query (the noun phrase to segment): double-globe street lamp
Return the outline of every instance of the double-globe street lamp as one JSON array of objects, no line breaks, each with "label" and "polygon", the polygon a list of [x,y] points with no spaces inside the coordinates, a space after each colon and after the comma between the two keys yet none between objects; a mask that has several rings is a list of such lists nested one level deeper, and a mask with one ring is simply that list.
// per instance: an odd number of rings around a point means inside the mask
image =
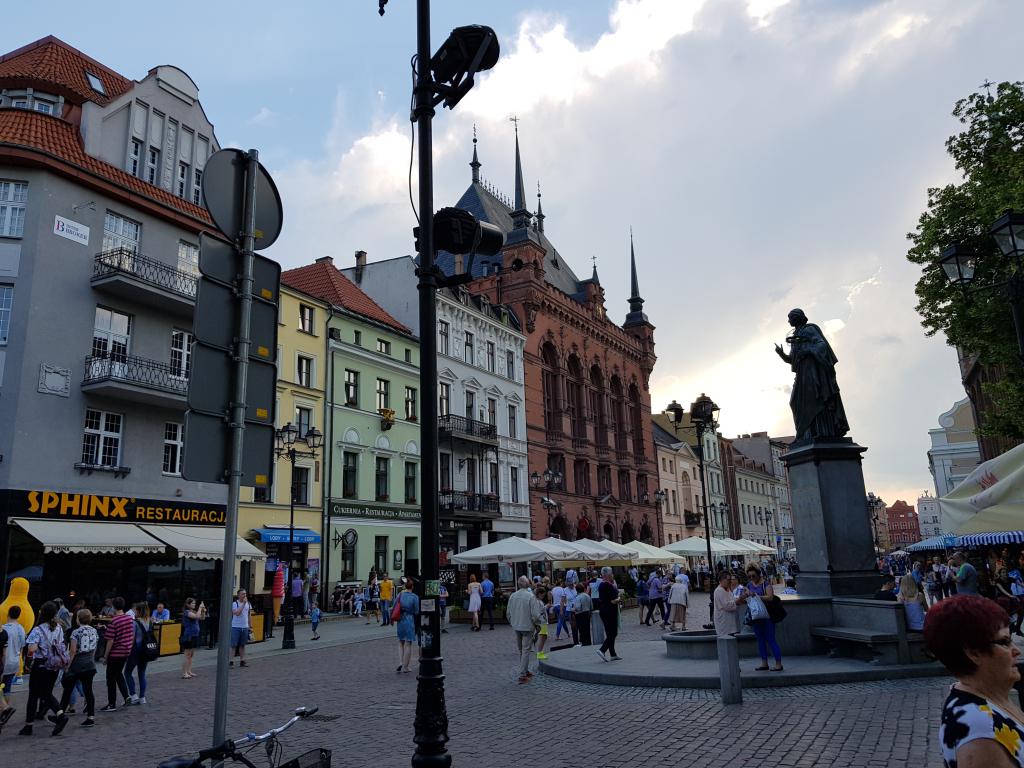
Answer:
[{"label": "double-globe street lamp", "polygon": [[543,482],[545,486],[545,495],[542,499],[542,504],[546,512],[550,514],[552,509],[557,509],[558,503],[550,498],[552,490],[556,487],[561,487],[563,480],[563,475],[561,471],[549,468],[544,471],[542,475],[535,471],[530,476],[530,483],[532,487],[537,488]]},{"label": "double-globe street lamp", "polygon": [[[711,544],[712,537],[709,511],[707,499],[704,442],[704,433],[709,430],[714,431],[718,425],[717,418],[720,408],[703,392],[691,406],[689,419],[696,430],[702,497],[702,503],[704,514],[709,580],[709,623],[704,625],[705,629],[713,628],[714,602],[712,583],[715,574]],[[684,413],[683,407],[673,400],[667,408],[674,430],[678,432],[682,424]]]},{"label": "double-globe street lamp", "polygon": [[[308,429],[302,438],[309,450],[302,450],[295,447],[300,436],[298,427],[290,422],[283,427],[275,431],[275,454],[277,458],[287,458],[291,465],[289,534],[287,562],[289,571],[288,580],[291,581],[291,570],[294,559],[294,514],[297,491],[295,467],[297,458],[315,458],[323,443],[323,434],[314,427]],[[290,584],[286,583],[285,588],[286,597],[283,616],[284,626],[281,649],[295,649],[294,626],[294,600],[291,594]]]},{"label": "double-globe street lamp", "polygon": [[[1008,210],[990,226],[989,233],[995,240],[1003,256],[1013,261],[1009,276],[1005,280],[982,286],[976,286],[975,290],[1000,289],[1010,304],[1018,346],[1018,354],[1024,361],[1024,213]],[[965,291],[974,283],[979,257],[977,253],[961,244],[955,242],[944,250],[939,261],[949,281]]]}]

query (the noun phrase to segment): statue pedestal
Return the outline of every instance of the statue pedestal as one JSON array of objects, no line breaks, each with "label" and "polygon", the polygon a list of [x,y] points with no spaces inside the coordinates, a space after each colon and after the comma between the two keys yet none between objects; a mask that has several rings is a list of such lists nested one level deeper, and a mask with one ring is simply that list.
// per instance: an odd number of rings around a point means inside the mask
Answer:
[{"label": "statue pedestal", "polygon": [[860,456],[867,449],[854,443],[847,437],[826,442],[817,441],[793,447],[783,458],[789,470],[797,556],[800,569],[796,587],[802,596],[856,596],[873,595],[879,587],[871,525],[866,503],[866,495]]}]

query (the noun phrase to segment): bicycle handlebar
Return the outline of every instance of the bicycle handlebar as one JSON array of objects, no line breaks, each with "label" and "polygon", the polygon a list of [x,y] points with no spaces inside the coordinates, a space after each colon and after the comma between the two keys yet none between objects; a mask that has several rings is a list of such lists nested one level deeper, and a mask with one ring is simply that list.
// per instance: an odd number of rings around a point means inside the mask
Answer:
[{"label": "bicycle handlebar", "polygon": [[291,727],[300,720],[308,718],[317,712],[319,708],[315,707],[310,708],[304,707],[300,707],[295,709],[293,717],[280,727],[272,729],[261,735],[256,735],[255,732],[250,732],[240,739],[233,741],[229,741],[225,744],[231,744],[233,749],[267,741],[279,735]]}]

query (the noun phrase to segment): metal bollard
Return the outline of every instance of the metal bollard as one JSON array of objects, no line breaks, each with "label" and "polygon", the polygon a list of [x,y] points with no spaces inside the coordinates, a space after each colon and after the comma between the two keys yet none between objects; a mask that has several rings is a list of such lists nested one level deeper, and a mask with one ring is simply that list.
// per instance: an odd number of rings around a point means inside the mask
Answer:
[{"label": "metal bollard", "polygon": [[742,704],[742,686],[741,681],[737,638],[733,636],[717,637],[717,651],[719,664],[722,704]]}]

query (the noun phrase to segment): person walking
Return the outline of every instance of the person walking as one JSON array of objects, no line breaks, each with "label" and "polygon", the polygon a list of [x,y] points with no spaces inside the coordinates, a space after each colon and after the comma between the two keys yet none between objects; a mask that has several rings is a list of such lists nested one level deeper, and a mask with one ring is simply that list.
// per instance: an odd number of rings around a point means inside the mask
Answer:
[{"label": "person walking", "polygon": [[59,707],[66,715],[76,686],[80,686],[85,702],[85,718],[80,727],[90,728],[94,726],[95,700],[93,689],[93,680],[96,674],[95,653],[99,640],[97,631],[91,626],[92,614],[87,608],[82,608],[76,614],[78,626],[71,630],[69,652],[70,662],[61,679],[63,693]]},{"label": "person walking", "polygon": [[320,636],[318,633],[318,628],[321,618],[321,608],[315,603],[313,603],[310,610],[310,615],[312,635],[311,640],[319,640]]},{"label": "person walking", "polygon": [[494,631],[494,618],[493,614],[495,585],[489,577],[489,572],[484,572],[481,584],[481,598],[482,612],[486,612],[489,624],[489,630]]},{"label": "person walking", "polygon": [[53,689],[59,673],[68,661],[63,629],[57,621],[58,606],[50,600],[41,606],[37,619],[38,623],[29,633],[26,640],[26,647],[32,659],[30,670],[28,697],[25,724],[18,734],[24,736],[31,736],[33,732],[33,721],[44,717],[50,709],[56,715],[54,733],[60,733],[68,719],[53,694]]},{"label": "person walking", "polygon": [[393,604],[395,585],[388,573],[385,572],[380,583],[380,608],[382,625],[386,626],[391,624],[391,612]]},{"label": "person walking", "polygon": [[302,597],[303,595],[303,580],[300,572],[296,570],[291,581],[291,585],[290,593],[292,604],[293,616],[298,617],[303,615],[304,609]]},{"label": "person walking", "polygon": [[618,625],[619,591],[614,584],[611,567],[605,565],[601,570],[601,583],[599,587],[599,613],[605,636],[604,640],[597,653],[603,661],[609,661],[608,652],[611,660],[621,660],[615,649],[615,641],[618,631]]},{"label": "person walking", "polygon": [[[771,619],[767,617],[755,619],[750,622],[757,640],[758,648],[762,664],[754,670],[759,671],[783,671],[781,651],[775,639],[775,627]],[[748,583],[741,598],[736,602],[748,602],[754,596],[759,597],[763,602],[774,597],[773,586],[765,581],[759,568],[751,566],[747,569]],[[774,656],[775,666],[770,668],[768,664],[768,653],[769,649]]]},{"label": "person walking", "polygon": [[469,581],[466,592],[469,597],[468,604],[468,610],[472,617],[471,631],[480,631],[480,624],[481,594],[482,590],[481,585],[477,582],[475,574],[470,574]]},{"label": "person walking", "polygon": [[635,577],[637,594],[638,614],[639,624],[642,625],[645,623],[645,613],[647,609],[648,601],[648,584],[647,579],[639,578],[639,573],[637,579]]},{"label": "person walking", "polygon": [[[520,655],[520,663],[518,681],[521,685],[527,682],[534,675],[529,671],[530,658],[534,645],[534,638],[545,619],[543,607],[530,590],[530,579],[522,575],[517,581],[518,589],[509,598],[506,610],[506,616],[516,636],[517,651]],[[582,590],[584,586],[580,585],[578,589]]]},{"label": "person walking", "polygon": [[542,660],[547,659],[547,655],[544,651],[545,646],[549,636],[549,594],[547,590],[544,586],[537,586],[534,590],[534,594],[535,600],[539,603],[543,618],[538,628],[536,641],[537,659]]},{"label": "person walking", "polygon": [[370,616],[373,615],[379,625],[381,621],[379,610],[380,604],[380,587],[375,574],[371,573],[366,590],[366,613],[367,619],[366,624],[370,624]]},{"label": "person walking", "polygon": [[651,619],[656,608],[660,617],[664,618],[664,599],[662,593],[662,582],[657,572],[653,570],[648,581],[648,609],[646,618],[644,622],[645,626],[651,626]]},{"label": "person walking", "polygon": [[688,591],[682,575],[675,576],[675,581],[672,585],[669,592],[669,603],[671,611],[669,619],[671,630],[675,631],[677,623],[684,632],[686,628],[686,613],[688,605]]},{"label": "person walking", "polygon": [[567,629],[566,622],[566,613],[567,609],[566,590],[561,580],[558,580],[552,589],[551,593],[552,599],[552,605],[556,627],[556,633],[555,642],[560,641],[563,629]]},{"label": "person walking", "polygon": [[207,618],[205,604],[201,604],[197,609],[195,598],[189,597],[185,602],[182,613],[182,624],[181,645],[183,654],[182,679],[190,679],[195,676],[192,671],[192,667],[194,651],[198,644],[200,633],[200,620]]},{"label": "person walking", "polygon": [[102,659],[106,665],[107,704],[99,712],[112,712],[117,710],[116,695],[120,691],[126,705],[130,704],[128,687],[123,673],[134,643],[134,620],[124,612],[125,600],[119,596],[113,599],[115,615],[108,625],[105,636],[105,649]]},{"label": "person walking", "polygon": [[[146,674],[148,663],[146,655],[146,645],[148,641],[151,624],[148,604],[144,602],[134,604],[134,640],[132,649],[125,667],[124,673],[129,693],[129,700],[132,705],[146,704],[147,681]],[[136,689],[134,677],[137,672],[138,679],[138,689]]]},{"label": "person walking", "polygon": [[586,586],[581,583],[577,583],[575,600],[573,609],[574,613],[574,625],[578,632],[578,644],[582,646],[591,646],[591,620],[593,609],[593,602],[587,591]]},{"label": "person walking", "polygon": [[413,579],[409,577],[403,577],[404,590],[398,595],[399,618],[395,625],[400,647],[400,664],[396,671],[400,673],[411,673],[411,663],[412,651],[417,639],[417,618],[420,612],[420,600],[413,590],[414,584]]},{"label": "person walking", "polygon": [[733,635],[738,632],[737,617],[737,601],[732,592],[731,585],[733,578],[727,570],[721,570],[718,575],[718,586],[715,590],[713,596],[714,611],[713,620],[717,637],[725,637]]},{"label": "person walking", "polygon": [[[230,641],[232,654],[240,658],[239,667],[247,667],[246,657],[246,648],[251,627],[251,603],[248,602],[246,590],[242,589],[237,592],[236,599],[232,602],[231,635]],[[233,659],[229,662],[229,666],[234,667]]]},{"label": "person walking", "polygon": [[9,721],[17,709],[11,704],[11,691],[14,680],[21,668],[22,654],[26,644],[26,634],[24,629],[18,621],[22,611],[20,606],[14,605],[8,609],[7,620],[0,630],[0,684],[3,688],[0,698],[5,706],[0,713],[0,728]]}]

